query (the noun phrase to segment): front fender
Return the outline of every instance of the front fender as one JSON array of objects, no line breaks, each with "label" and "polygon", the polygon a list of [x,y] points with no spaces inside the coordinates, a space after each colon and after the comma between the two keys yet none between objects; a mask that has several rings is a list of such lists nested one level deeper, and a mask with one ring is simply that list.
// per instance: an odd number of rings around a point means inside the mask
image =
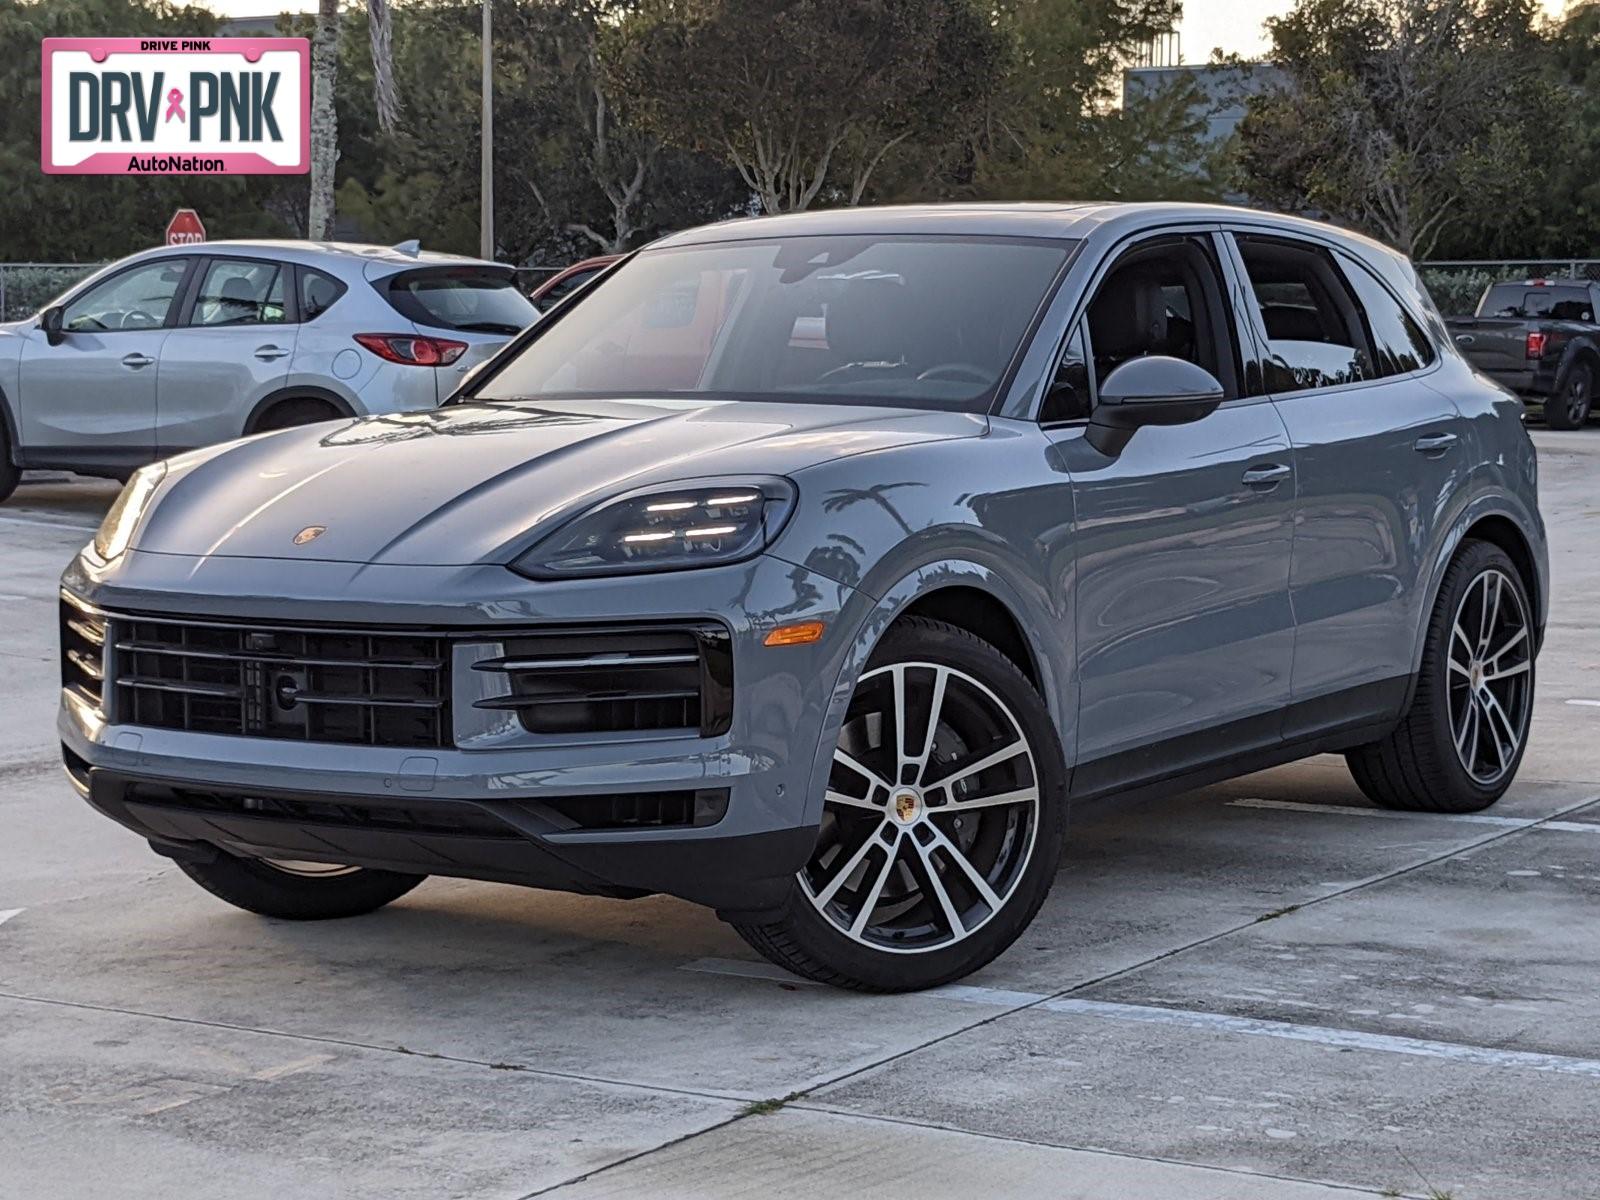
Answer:
[{"label": "front fender", "polygon": [[878,642],[896,619],[921,598],[953,586],[981,590],[1006,607],[1017,622],[1039,673],[1041,690],[1064,748],[1075,747],[1077,701],[1070,664],[1072,651],[1069,632],[1063,637],[1040,636],[1054,627],[1070,632],[1070,626],[1056,624],[1057,619],[1043,613],[995,569],[970,557],[940,557],[916,565],[877,596],[858,588],[841,617],[854,623],[839,673],[832,687],[812,769],[805,816],[808,823],[821,822],[823,798],[836,745],[855,686]]}]

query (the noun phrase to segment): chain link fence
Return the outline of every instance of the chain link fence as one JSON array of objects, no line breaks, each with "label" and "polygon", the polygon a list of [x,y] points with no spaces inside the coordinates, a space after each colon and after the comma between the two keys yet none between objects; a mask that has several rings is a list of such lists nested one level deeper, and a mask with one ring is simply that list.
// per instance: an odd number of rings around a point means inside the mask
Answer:
[{"label": "chain link fence", "polygon": [[1467,315],[1474,312],[1483,293],[1490,284],[1506,281],[1533,279],[1571,279],[1600,281],[1600,259],[1531,259],[1527,260],[1473,260],[1426,262],[1418,264],[1418,272],[1441,311],[1447,315]]}]

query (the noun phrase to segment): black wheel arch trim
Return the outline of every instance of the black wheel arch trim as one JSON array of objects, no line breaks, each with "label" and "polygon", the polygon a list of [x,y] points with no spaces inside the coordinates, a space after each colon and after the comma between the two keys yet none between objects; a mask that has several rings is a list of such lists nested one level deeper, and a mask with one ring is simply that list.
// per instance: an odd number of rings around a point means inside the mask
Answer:
[{"label": "black wheel arch trim", "polygon": [[281,388],[267,395],[253,407],[242,427],[242,437],[259,431],[257,426],[262,417],[275,406],[284,402],[304,399],[325,402],[335,409],[338,415],[353,418],[358,415],[350,403],[338,394],[329,389],[314,385],[294,385]]},{"label": "black wheel arch trim", "polygon": [[0,387],[0,435],[5,436],[6,455],[12,463],[20,467],[23,459],[19,426],[17,419],[5,390]]},{"label": "black wheel arch trim", "polygon": [[[1060,701],[1058,667],[1030,631],[1035,613],[984,558],[983,553],[970,547],[935,547],[926,556],[895,563],[885,577],[894,580],[886,587],[853,587],[851,602],[838,618],[851,632],[842,647],[809,778],[802,823],[814,829],[821,819],[823,791],[834,747],[855,683],[881,638],[920,601],[937,592],[961,588],[985,593],[997,606],[1005,610],[1023,638],[1034,672],[1033,682],[1065,747],[1075,736],[1075,711]],[[1018,663],[1018,670],[1028,677],[1028,666]]]},{"label": "black wheel arch trim", "polygon": [[1600,343],[1586,335],[1573,338],[1563,353],[1561,361],[1555,373],[1555,382],[1552,387],[1552,395],[1559,394],[1568,373],[1574,364],[1580,360],[1586,360],[1595,372],[1594,384],[1600,384]]},{"label": "black wheel arch trim", "polygon": [[[1428,584],[1427,605],[1422,609],[1413,656],[1413,664],[1402,710],[1409,709],[1419,681],[1428,628],[1439,600],[1450,565],[1468,540],[1481,540],[1497,546],[1510,558],[1528,594],[1535,655],[1542,646],[1546,622],[1545,597],[1548,587],[1547,577],[1541,574],[1534,546],[1516,515],[1501,507],[1481,503],[1468,506],[1457,514],[1436,558]],[[1509,529],[1518,544],[1516,549],[1509,548],[1496,538],[1477,533],[1488,523]]]}]

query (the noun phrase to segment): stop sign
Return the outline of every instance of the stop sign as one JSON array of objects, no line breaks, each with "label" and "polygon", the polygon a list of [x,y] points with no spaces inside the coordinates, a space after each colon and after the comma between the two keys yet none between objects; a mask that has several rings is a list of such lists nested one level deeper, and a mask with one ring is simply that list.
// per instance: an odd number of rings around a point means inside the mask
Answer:
[{"label": "stop sign", "polygon": [[165,233],[165,241],[167,245],[183,245],[204,242],[206,238],[206,230],[197,212],[193,209],[181,208],[176,212],[167,225]]}]

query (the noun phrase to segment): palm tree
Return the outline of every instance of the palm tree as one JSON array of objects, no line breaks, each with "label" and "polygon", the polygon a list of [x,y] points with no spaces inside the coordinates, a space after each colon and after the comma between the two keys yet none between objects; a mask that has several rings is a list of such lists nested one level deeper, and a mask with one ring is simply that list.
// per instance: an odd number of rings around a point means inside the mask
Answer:
[{"label": "palm tree", "polygon": [[[328,240],[333,234],[335,177],[338,156],[337,117],[334,98],[338,67],[340,15],[339,0],[320,0],[313,43],[311,127],[310,195],[307,234],[313,240]],[[370,45],[374,68],[374,97],[380,129],[387,133],[395,129],[400,111],[393,70],[391,13],[388,0],[367,0]]]}]

